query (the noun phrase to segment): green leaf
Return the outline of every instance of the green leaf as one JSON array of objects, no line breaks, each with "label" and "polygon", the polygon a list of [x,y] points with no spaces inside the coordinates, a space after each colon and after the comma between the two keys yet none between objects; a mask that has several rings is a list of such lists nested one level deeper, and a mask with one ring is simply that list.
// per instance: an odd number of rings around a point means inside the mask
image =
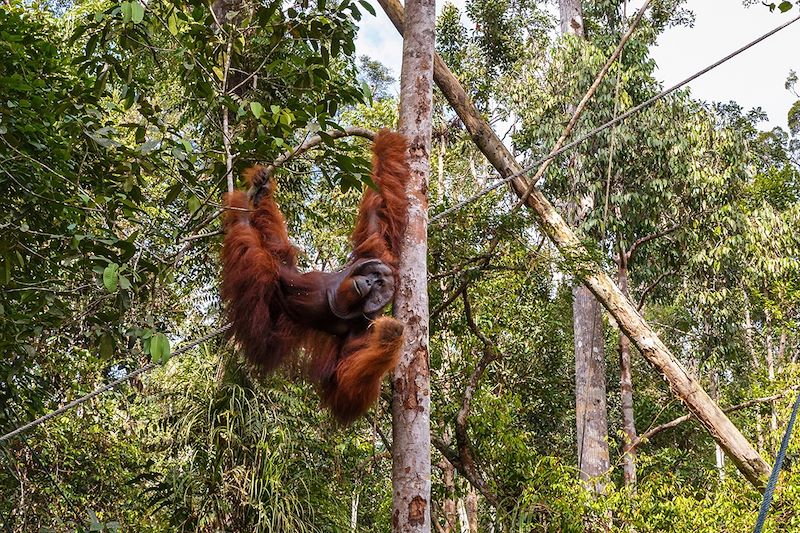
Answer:
[{"label": "green leaf", "polygon": [[101,523],[98,520],[98,518],[94,510],[88,508],[87,512],[89,517],[90,526],[89,531],[102,531],[103,527]]},{"label": "green leaf", "polygon": [[118,278],[119,276],[118,271],[120,266],[115,263],[111,263],[103,270],[103,281],[104,285],[108,292],[112,293],[116,291],[118,283]]},{"label": "green leaf", "polygon": [[364,0],[359,0],[359,2],[371,15],[376,16],[376,12],[373,6],[366,1]]},{"label": "green leaf", "polygon": [[168,189],[167,194],[164,200],[165,204],[171,204],[177,197],[182,189],[181,183],[177,183]]},{"label": "green leaf", "polygon": [[131,4],[131,20],[135,23],[133,24],[138,24],[142,22],[144,17],[144,7],[138,0],[134,0]]},{"label": "green leaf", "polygon": [[114,345],[113,338],[110,333],[106,332],[101,336],[99,349],[101,358],[104,359],[109,359],[113,356],[114,352]]},{"label": "green leaf", "polygon": [[126,290],[130,289],[131,285],[131,283],[129,279],[125,276],[121,274],[119,276],[119,285],[121,289]]},{"label": "green leaf", "polygon": [[188,208],[190,213],[193,214],[199,209],[201,205],[200,201],[197,197],[193,195],[188,200]]},{"label": "green leaf", "polygon": [[132,9],[131,2],[125,1],[121,3],[121,11],[124,24],[125,23],[130,22],[132,17]]},{"label": "green leaf", "polygon": [[168,338],[163,333],[159,333],[150,338],[150,352],[152,363],[164,363],[170,358],[170,344]]},{"label": "green leaf", "polygon": [[250,108],[255,118],[260,118],[262,115],[264,110],[262,104],[258,102],[251,102],[250,104]]},{"label": "green leaf", "polygon": [[791,2],[787,1],[783,1],[778,5],[778,9],[783,13],[787,12],[788,11],[792,8],[793,4]]},{"label": "green leaf", "polygon": [[224,75],[223,71],[220,67],[216,66],[212,67],[212,69],[215,74],[218,78],[219,80],[223,80],[224,79]]},{"label": "green leaf", "polygon": [[174,36],[178,35],[177,22],[177,18],[174,12],[169,16],[168,21],[168,28],[170,33]]}]

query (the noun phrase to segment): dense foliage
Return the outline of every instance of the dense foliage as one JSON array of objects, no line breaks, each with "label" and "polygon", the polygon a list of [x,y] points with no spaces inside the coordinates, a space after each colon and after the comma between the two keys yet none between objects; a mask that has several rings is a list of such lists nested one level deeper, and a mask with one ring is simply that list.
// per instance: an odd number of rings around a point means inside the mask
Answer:
[{"label": "dense foliage", "polygon": [[[308,386],[290,376],[253,376],[221,335],[169,360],[171,350],[222,325],[218,286],[220,196],[252,161],[271,162],[314,134],[355,125],[375,130],[396,124],[395,75],[376,58],[357,58],[354,42],[359,21],[375,9],[364,0],[272,2],[175,0],[16,2],[0,6],[0,348],[0,432],[6,432],[153,360],[162,365],[60,417],[0,444],[0,522],[9,531],[388,531],[391,527],[391,419],[386,399],[349,429],[335,426]],[[761,496],[728,463],[716,463],[714,441],[691,420],[663,430],[657,427],[687,413],[642,357],[633,362],[635,417],[639,435],[654,431],[637,446],[638,483],[624,487],[619,470],[622,444],[619,389],[608,386],[612,472],[606,494],[597,498],[577,479],[571,288],[575,272],[538,230],[532,215],[501,190],[484,196],[429,228],[434,521],[446,532],[468,522],[478,530],[519,531],[739,531],[751,529]],[[768,461],[772,460],[796,390],[800,345],[800,99],[788,112],[788,129],[764,131],[761,111],[697,101],[686,91],[674,94],[556,160],[541,187],[561,210],[580,197],[591,199],[577,229],[596,260],[615,276],[620,252],[635,247],[629,266],[632,297],[687,369],[702,381]],[[468,0],[464,11],[444,5],[437,24],[439,52],[492,123],[502,126],[521,161],[533,161],[547,152],[628,24],[622,2],[591,2],[585,6],[587,40],[555,37],[556,22],[540,2]],[[335,141],[324,135],[320,147],[288,161],[277,173],[280,201],[305,266],[332,270],[342,263],[368,161],[366,143],[346,137]],[[649,50],[663,29],[692,20],[679,1],[656,2],[593,98],[574,135],[580,135],[660,92]],[[430,212],[439,212],[491,184],[492,171],[440,94],[436,94]],[[767,530],[800,529],[800,479],[794,467],[783,474]],[[607,383],[619,383],[618,329],[606,320]],[[796,91],[797,74],[787,72],[786,90]]]}]

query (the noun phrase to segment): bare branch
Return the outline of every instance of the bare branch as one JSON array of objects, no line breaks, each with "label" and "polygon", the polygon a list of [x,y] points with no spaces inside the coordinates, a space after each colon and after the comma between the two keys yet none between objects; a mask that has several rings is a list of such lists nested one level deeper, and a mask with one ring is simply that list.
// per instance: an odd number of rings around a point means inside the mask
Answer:
[{"label": "bare branch", "polygon": [[687,221],[682,221],[666,229],[647,235],[636,240],[631,246],[625,254],[626,262],[629,262],[636,250],[643,245],[650,241],[667,235],[675,231],[685,225]]},{"label": "bare branch", "polygon": [[431,435],[431,443],[470,484],[483,495],[490,504],[496,508],[500,508],[500,499],[497,494],[491,491],[480,473],[474,467],[470,469],[463,463],[457,451],[450,448],[439,436]]},{"label": "bare branch", "polygon": [[456,289],[444,300],[435,308],[431,311],[430,316],[430,321],[435,320],[441,312],[442,312],[453,302],[467,289],[468,283],[466,279],[462,279],[462,281]]},{"label": "bare branch", "polygon": [[667,275],[676,273],[673,271],[668,271],[663,273],[655,280],[644,289],[639,299],[637,307],[637,311],[640,313],[645,302],[647,295],[658,286],[658,285]]},{"label": "bare branch", "polygon": [[[277,169],[290,160],[302,154],[319,145],[325,141],[322,135],[316,135],[309,138],[304,142],[279,157],[271,164],[266,167],[265,172],[267,177],[271,177]],[[342,130],[335,130],[322,133],[327,137],[335,139],[351,136],[357,136],[369,139],[374,140],[376,133],[365,128],[357,127],[349,127]],[[251,197],[257,192],[252,186],[247,194]]]},{"label": "bare branch", "polygon": [[[656,435],[668,429],[675,427],[684,422],[693,418],[693,414],[687,414],[660,425],[654,427],[639,436],[637,440],[631,444],[630,449],[638,448],[642,444],[651,439]],[[780,399],[797,390],[800,389],[800,385],[796,385],[781,393],[771,396],[752,399],[746,401],[723,409],[725,413],[735,412],[758,404],[767,403]]]}]

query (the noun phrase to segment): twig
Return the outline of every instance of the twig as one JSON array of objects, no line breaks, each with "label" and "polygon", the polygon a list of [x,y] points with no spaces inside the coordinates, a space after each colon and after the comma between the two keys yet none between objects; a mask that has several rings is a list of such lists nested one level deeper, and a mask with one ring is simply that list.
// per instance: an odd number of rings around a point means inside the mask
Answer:
[{"label": "twig", "polygon": [[[674,419],[666,423],[656,426],[641,434],[635,442],[631,443],[630,449],[634,449],[648,440],[652,439],[656,435],[668,429],[675,427],[680,424],[693,418],[691,413]],[[781,393],[771,396],[752,399],[746,401],[723,409],[723,412],[728,413],[738,411],[756,405],[763,403],[768,403],[780,399],[797,390],[800,389],[800,385],[795,385]]]},{"label": "twig", "polygon": [[[265,168],[265,174],[267,178],[271,177],[279,167],[283,165],[288,161],[302,154],[324,142],[323,136],[319,134],[309,138],[304,142],[280,156],[272,163]],[[349,127],[342,130],[335,130],[322,133],[326,136],[335,139],[351,136],[358,136],[374,140],[376,133],[365,128],[357,127]],[[258,191],[252,186],[247,194],[252,198]],[[266,178],[263,183],[265,185],[267,181]]]}]

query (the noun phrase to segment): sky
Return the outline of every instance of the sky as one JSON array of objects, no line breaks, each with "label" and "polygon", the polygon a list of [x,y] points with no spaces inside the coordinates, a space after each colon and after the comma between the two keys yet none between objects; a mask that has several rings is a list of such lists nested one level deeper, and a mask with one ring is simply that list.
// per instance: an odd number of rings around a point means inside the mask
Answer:
[{"label": "sky", "polygon": [[[745,9],[740,0],[688,0],[684,6],[695,13],[694,27],[679,27],[667,29],[652,52],[658,66],[656,76],[667,87],[680,81],[782,23],[799,15],[797,7],[784,14],[770,11],[759,2]],[[693,96],[701,100],[722,102],[735,101],[746,110],[759,106],[768,114],[769,122],[760,125],[764,130],[778,125],[786,129],[788,109],[797,98],[784,88],[784,83],[791,70],[800,71],[800,20],[730,61],[689,84]],[[367,55],[384,63],[399,78],[402,53],[402,40],[380,7],[376,5],[377,17],[366,14],[362,21],[356,44],[357,55]],[[630,2],[629,14],[642,4],[640,0]],[[458,0],[453,3],[463,10],[464,0]],[[445,3],[437,0],[437,14]]]}]

